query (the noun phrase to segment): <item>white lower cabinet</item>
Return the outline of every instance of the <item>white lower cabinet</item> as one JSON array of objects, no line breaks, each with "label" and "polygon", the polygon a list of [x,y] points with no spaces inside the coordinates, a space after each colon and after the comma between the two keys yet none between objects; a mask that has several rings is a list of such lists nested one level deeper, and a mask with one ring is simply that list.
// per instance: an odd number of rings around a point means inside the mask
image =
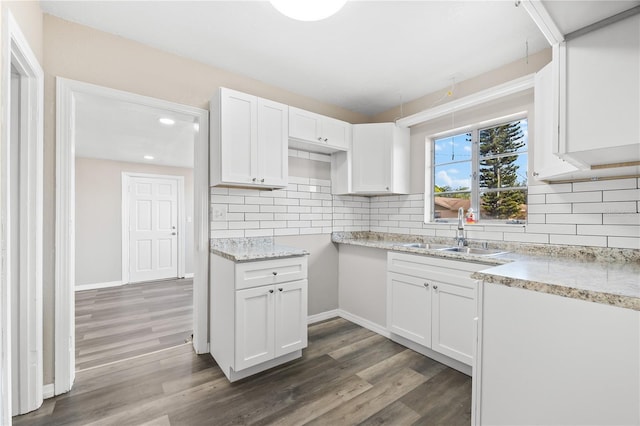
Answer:
[{"label": "white lower cabinet", "polygon": [[218,256],[212,256],[210,303],[211,354],[230,381],[238,380],[301,356],[301,350],[307,346],[307,257],[258,261],[238,264]]},{"label": "white lower cabinet", "polygon": [[474,344],[473,340],[476,312],[477,281],[468,278],[472,272],[486,268],[486,265],[389,252],[387,263],[387,327],[390,332],[458,361],[468,366],[472,365]]}]

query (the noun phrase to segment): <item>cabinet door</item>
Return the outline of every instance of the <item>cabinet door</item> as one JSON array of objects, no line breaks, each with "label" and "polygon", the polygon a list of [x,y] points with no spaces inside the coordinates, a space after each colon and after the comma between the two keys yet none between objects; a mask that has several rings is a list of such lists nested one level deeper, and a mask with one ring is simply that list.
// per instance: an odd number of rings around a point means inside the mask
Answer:
[{"label": "cabinet door", "polygon": [[389,272],[387,276],[387,328],[391,332],[427,347],[431,347],[431,323],[432,319],[431,306],[431,292],[430,285],[426,280],[416,277]]},{"label": "cabinet door", "polygon": [[445,355],[472,366],[473,354],[473,339],[474,319],[476,315],[476,307],[475,296],[476,290],[438,282],[433,282],[431,286],[433,295],[432,306],[433,310],[432,337],[432,349]]},{"label": "cabinet door", "polygon": [[317,114],[293,107],[289,107],[289,137],[297,139],[315,142],[321,142],[320,132],[321,120],[321,116]]},{"label": "cabinet door", "polygon": [[354,125],[353,129],[352,152],[352,177],[353,189],[354,193],[382,193],[391,191],[391,173],[393,133],[389,123],[377,123],[373,124]]},{"label": "cabinet door", "polygon": [[557,112],[557,107],[554,107],[554,102],[557,102],[557,98],[554,94],[554,79],[558,79],[556,64],[552,63],[546,66],[535,75],[534,100],[535,104],[533,156],[534,154],[533,177],[537,180],[545,180],[557,176],[576,171],[576,167],[557,156],[553,152],[558,142],[558,137],[557,121],[554,116]]},{"label": "cabinet door", "polygon": [[221,153],[220,164],[222,181],[228,183],[251,184],[257,169],[257,97],[228,89],[221,88],[221,113],[220,121]]},{"label": "cabinet door", "polygon": [[298,281],[276,285],[275,298],[275,358],[306,347],[307,345],[307,290],[308,284],[306,279]]},{"label": "cabinet door", "polygon": [[260,98],[258,98],[258,142],[257,147],[258,169],[256,176],[260,184],[272,187],[286,187],[288,179],[288,106],[283,104]]},{"label": "cabinet door", "polygon": [[322,121],[321,134],[323,141],[327,143],[327,145],[338,147],[347,150],[349,149],[351,138],[351,124],[343,121],[327,117],[324,117]]},{"label": "cabinet door", "polygon": [[236,291],[235,332],[235,372],[256,365],[274,358],[274,286],[265,286]]}]

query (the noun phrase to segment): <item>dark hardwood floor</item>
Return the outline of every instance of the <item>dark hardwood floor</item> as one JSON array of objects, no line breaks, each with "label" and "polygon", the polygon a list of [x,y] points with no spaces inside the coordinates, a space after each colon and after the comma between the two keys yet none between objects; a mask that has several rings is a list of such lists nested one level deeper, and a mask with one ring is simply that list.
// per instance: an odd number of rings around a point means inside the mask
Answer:
[{"label": "dark hardwood floor", "polygon": [[14,419],[15,425],[64,425],[68,424],[117,425],[353,425],[469,425],[471,406],[471,378],[352,323],[337,318],[309,326],[309,345],[300,359],[232,384],[228,382],[210,355],[194,355],[191,345],[187,344],[131,359],[78,372],[73,391],[45,401],[38,411]]},{"label": "dark hardwood floor", "polygon": [[76,367],[77,371],[126,359],[183,344],[192,334],[192,312],[193,302],[192,279],[177,279],[131,284],[124,286],[76,292],[75,310],[76,332]]}]

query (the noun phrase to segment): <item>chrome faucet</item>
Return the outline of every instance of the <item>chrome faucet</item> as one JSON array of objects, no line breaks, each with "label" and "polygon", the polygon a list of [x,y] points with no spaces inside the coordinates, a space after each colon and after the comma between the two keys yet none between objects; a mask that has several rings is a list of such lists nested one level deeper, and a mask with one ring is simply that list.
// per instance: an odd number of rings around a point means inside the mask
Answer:
[{"label": "chrome faucet", "polygon": [[465,236],[464,219],[464,210],[461,206],[458,211],[458,218],[457,231],[455,239],[457,246],[461,247],[463,246],[467,246],[467,240]]}]

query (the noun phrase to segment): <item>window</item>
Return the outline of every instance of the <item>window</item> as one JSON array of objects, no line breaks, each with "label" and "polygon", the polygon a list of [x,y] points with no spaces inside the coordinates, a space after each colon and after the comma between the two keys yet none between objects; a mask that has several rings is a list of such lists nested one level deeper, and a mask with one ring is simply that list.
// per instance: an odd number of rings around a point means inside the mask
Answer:
[{"label": "window", "polygon": [[432,144],[433,160],[432,176],[434,185],[432,204],[433,220],[440,222],[447,222],[457,218],[458,209],[462,207],[467,215],[472,208],[476,221],[499,221],[503,223],[524,223],[527,214],[528,124],[526,118],[487,127],[476,127],[469,131],[435,139]]}]

